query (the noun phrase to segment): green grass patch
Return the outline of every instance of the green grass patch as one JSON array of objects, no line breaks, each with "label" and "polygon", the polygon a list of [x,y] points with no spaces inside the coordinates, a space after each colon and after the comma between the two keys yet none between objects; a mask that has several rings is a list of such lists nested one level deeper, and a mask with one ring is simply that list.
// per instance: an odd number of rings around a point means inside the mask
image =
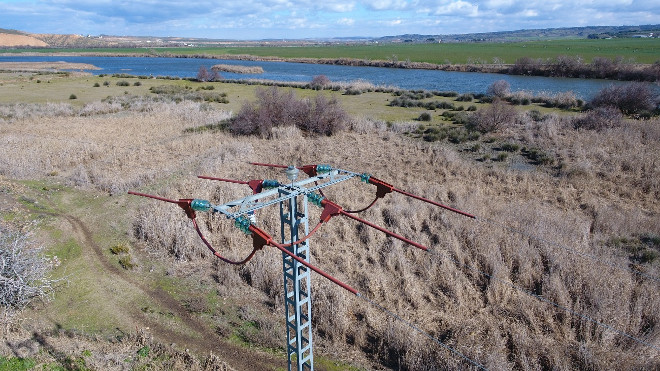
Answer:
[{"label": "green grass patch", "polygon": [[118,244],[114,245],[109,249],[112,254],[116,255],[125,254],[129,253],[129,248],[127,245],[123,244]]},{"label": "green grass patch", "polygon": [[82,248],[81,247],[74,238],[67,238],[66,240],[58,242],[51,248],[48,250],[49,254],[57,256],[60,261],[65,262],[73,260],[81,256],[82,252]]},{"label": "green grass patch", "polygon": [[648,264],[655,262],[660,258],[660,235],[650,233],[627,237],[619,237],[613,238],[607,241],[607,245],[624,251],[629,254],[629,259],[635,263]]},{"label": "green grass patch", "polygon": [[[526,57],[548,59],[562,55],[571,56],[581,56],[587,64],[595,57],[603,57],[614,58],[620,56],[627,60],[632,60],[637,63],[654,63],[660,54],[660,43],[655,39],[620,38],[608,40],[572,39],[510,42],[406,44],[338,45],[334,46],[262,47],[204,47],[182,48],[159,48],[155,54],[152,48],[133,48],[65,49],[33,49],[28,51],[41,53],[86,52],[115,54],[168,55],[250,55],[263,57],[270,56],[285,58],[347,58],[371,60],[384,60],[420,62],[443,64],[492,63],[495,57],[506,63],[513,63],[519,58]],[[11,53],[26,51],[19,49]],[[11,51],[0,51],[0,53],[8,53]]]},{"label": "green grass patch", "polygon": [[30,358],[26,358],[8,357],[0,356],[0,371],[18,371],[29,370],[33,369],[36,365],[36,361]]},{"label": "green grass patch", "polygon": [[347,363],[341,361],[337,361],[323,356],[314,355],[314,359],[315,367],[328,371],[342,371],[346,370],[351,371],[361,371],[366,369],[353,366]]}]

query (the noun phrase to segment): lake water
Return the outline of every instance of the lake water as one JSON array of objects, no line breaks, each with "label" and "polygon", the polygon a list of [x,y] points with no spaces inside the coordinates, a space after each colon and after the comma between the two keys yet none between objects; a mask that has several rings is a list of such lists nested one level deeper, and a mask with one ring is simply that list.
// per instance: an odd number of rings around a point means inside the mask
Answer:
[{"label": "lake water", "polygon": [[543,93],[554,94],[560,92],[573,91],[578,97],[588,100],[604,87],[622,82],[604,80],[536,77],[481,73],[450,72],[444,71],[325,65],[283,62],[247,61],[187,58],[107,57],[64,56],[0,56],[0,62],[41,61],[61,61],[92,64],[102,69],[89,71],[94,74],[106,74],[125,73],[133,75],[160,76],[169,76],[185,78],[195,77],[200,67],[204,66],[209,69],[216,64],[226,64],[262,67],[265,72],[261,74],[239,74],[222,72],[221,77],[229,79],[261,79],[281,81],[310,82],[315,75],[326,75],[332,82],[348,82],[356,80],[365,80],[374,84],[413,90],[417,89],[447,91],[455,91],[461,93],[485,93],[488,87],[495,81],[504,79],[510,83],[512,91],[528,91],[536,94]]}]

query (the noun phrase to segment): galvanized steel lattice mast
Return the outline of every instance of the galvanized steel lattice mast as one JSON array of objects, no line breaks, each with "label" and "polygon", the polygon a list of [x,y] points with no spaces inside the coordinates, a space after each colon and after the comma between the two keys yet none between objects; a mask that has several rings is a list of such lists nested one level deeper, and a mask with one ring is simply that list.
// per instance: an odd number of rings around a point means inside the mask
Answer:
[{"label": "galvanized steel lattice mast", "polygon": [[[292,370],[294,362],[297,370],[313,370],[313,357],[311,315],[311,271],[288,254],[282,253],[285,308],[288,370]],[[305,237],[309,234],[309,223],[307,201],[307,196],[304,192],[296,196],[292,194],[292,190],[281,186],[278,190],[280,196],[287,197],[286,201],[280,202],[281,238],[284,245],[299,240],[299,230],[303,228]],[[310,263],[309,240],[296,244],[292,244],[288,249],[291,253]],[[293,181],[297,178],[298,170],[291,166],[286,171],[288,178]],[[298,198],[302,201],[299,206]]]}]

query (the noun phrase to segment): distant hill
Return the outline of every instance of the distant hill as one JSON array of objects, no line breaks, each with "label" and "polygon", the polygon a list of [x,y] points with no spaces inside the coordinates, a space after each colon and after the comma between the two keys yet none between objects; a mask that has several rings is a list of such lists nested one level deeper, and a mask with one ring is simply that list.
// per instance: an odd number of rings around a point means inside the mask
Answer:
[{"label": "distant hill", "polygon": [[660,24],[654,25],[626,26],[596,26],[523,30],[468,34],[426,35],[413,34],[382,37],[375,40],[381,42],[411,42],[415,43],[424,42],[495,42],[516,41],[539,40],[557,39],[602,38],[643,37],[656,37],[660,36]]},{"label": "distant hill", "polygon": [[134,47],[153,47],[202,46],[253,45],[308,45],[318,43],[344,43],[348,44],[377,42],[382,43],[424,43],[447,42],[496,42],[558,39],[644,37],[658,37],[660,33],[660,25],[641,25],[639,26],[597,26],[541,29],[507,31],[483,33],[438,35],[428,35],[412,34],[371,38],[366,37],[293,40],[271,40],[249,41],[172,37],[89,35],[33,34],[21,31],[0,28],[0,48],[45,47],[57,48]]},{"label": "distant hill", "polygon": [[24,46],[37,47],[45,47],[49,45],[46,42],[23,32],[15,30],[0,29],[0,46],[9,47],[20,47]]}]

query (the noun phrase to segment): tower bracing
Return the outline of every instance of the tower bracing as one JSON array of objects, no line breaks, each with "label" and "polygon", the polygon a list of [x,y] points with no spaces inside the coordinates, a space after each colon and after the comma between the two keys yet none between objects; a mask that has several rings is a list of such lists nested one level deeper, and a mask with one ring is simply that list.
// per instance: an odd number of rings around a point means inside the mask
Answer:
[{"label": "tower bracing", "polygon": [[[398,193],[471,218],[477,218],[473,215],[399,189],[366,173],[360,173],[334,168],[329,165],[306,165],[299,167],[257,163],[251,164],[283,169],[289,182],[281,183],[277,180],[259,179],[245,181],[202,176],[198,178],[249,185],[253,195],[219,205],[213,205],[208,200],[187,198],[176,200],[132,191],[128,193],[176,204],[185,211],[200,239],[216,257],[229,264],[242,265],[251,260],[257,252],[267,246],[274,247],[281,251],[286,325],[286,342],[288,371],[314,370],[312,327],[311,271],[318,274],[357,297],[363,297],[357,290],[310,263],[310,237],[335,216],[343,216],[368,226],[424,251],[428,251],[427,247],[354,215],[369,209],[380,199],[391,193]],[[247,235],[252,235],[252,253],[240,260],[227,258],[224,254],[214,248],[205,237],[196,220],[197,212],[210,212],[223,215],[234,222],[235,226]],[[376,187],[375,198],[368,206],[354,211],[346,210],[325,197],[322,189],[352,179],[356,179]],[[277,242],[266,232],[257,226],[255,211],[279,204],[281,232],[281,242]],[[310,231],[309,203],[319,208],[321,212],[316,226]],[[309,178],[297,180],[299,171],[305,172]]]},{"label": "tower bracing", "polygon": [[[299,371],[308,370],[313,370],[313,359],[311,313],[311,271],[305,266],[288,254],[282,252],[283,264],[284,296],[286,323],[287,353],[289,370],[293,369],[294,364]],[[303,229],[305,237],[309,232],[307,202],[307,196],[303,194],[296,197],[292,197],[280,203],[281,235],[283,245],[292,244],[288,249],[291,253],[309,263],[310,255],[309,241],[304,241],[295,245],[290,243],[299,240],[299,231]],[[280,196],[286,196],[291,192],[285,188],[279,188]]]}]

